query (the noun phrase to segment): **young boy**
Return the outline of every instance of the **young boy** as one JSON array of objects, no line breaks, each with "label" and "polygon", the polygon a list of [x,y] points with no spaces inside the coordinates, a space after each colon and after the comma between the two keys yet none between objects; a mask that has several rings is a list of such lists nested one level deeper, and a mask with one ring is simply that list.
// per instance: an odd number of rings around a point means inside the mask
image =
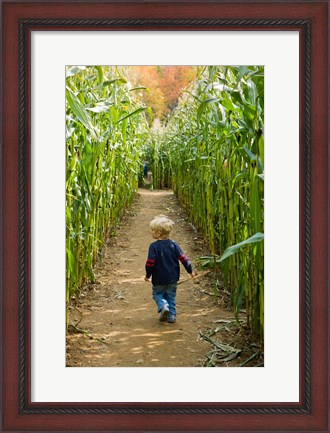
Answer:
[{"label": "young boy", "polygon": [[176,322],[176,294],[177,284],[180,274],[179,260],[182,263],[188,273],[193,277],[196,275],[189,260],[177,243],[169,238],[174,222],[165,216],[161,215],[154,218],[150,224],[152,237],[157,240],[149,246],[148,256],[145,268],[146,272],[145,281],[149,281],[152,275],[152,294],[160,314],[160,321],[172,323]]}]

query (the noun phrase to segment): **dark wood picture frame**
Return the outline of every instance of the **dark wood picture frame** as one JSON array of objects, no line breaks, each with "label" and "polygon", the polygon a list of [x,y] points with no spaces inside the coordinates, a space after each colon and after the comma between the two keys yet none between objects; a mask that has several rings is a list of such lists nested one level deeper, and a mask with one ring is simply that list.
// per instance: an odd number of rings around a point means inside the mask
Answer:
[{"label": "dark wood picture frame", "polygon": [[[328,431],[328,294],[327,290],[328,246],[328,28],[329,4],[327,0],[304,2],[296,1],[266,2],[239,1],[234,3],[219,0],[211,1],[153,1],[99,1],[37,2],[3,0],[2,5],[2,79],[2,186],[1,190],[2,208],[2,295],[2,431],[246,431]],[[298,30],[300,34],[300,266],[300,397],[299,403],[116,403],[32,403],[30,397],[30,346],[31,342],[30,325],[31,208],[30,113],[30,35],[32,30],[115,30],[151,30],[266,30],[277,31]]]}]

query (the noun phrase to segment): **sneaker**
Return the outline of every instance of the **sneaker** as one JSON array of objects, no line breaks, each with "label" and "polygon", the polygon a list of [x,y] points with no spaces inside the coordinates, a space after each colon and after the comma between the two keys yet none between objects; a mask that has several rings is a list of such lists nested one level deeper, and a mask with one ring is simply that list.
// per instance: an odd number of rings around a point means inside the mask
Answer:
[{"label": "sneaker", "polygon": [[159,320],[162,322],[167,321],[169,315],[169,311],[168,306],[166,306],[162,308],[160,312],[160,316]]},{"label": "sneaker", "polygon": [[176,316],[170,314],[168,317],[167,322],[170,323],[175,323],[176,321]]}]

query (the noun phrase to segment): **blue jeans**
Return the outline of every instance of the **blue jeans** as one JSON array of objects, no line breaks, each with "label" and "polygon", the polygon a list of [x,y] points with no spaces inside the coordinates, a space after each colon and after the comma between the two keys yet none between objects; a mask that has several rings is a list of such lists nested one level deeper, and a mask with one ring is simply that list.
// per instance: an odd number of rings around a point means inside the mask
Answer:
[{"label": "blue jeans", "polygon": [[162,285],[152,285],[152,296],[155,301],[157,305],[158,311],[159,312],[166,306],[168,306],[171,315],[176,316],[176,296],[177,284],[176,284]]}]

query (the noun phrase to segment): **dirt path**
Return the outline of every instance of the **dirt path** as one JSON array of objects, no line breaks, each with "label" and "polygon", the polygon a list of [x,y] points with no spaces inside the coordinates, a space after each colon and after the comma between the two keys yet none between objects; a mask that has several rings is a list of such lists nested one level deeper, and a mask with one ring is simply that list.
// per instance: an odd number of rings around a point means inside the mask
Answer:
[{"label": "dirt path", "polygon": [[144,367],[159,366],[179,367],[202,366],[205,361],[205,355],[210,349],[210,344],[199,338],[199,331],[214,328],[216,323],[229,321],[233,316],[232,312],[219,308],[212,295],[212,280],[201,275],[193,281],[181,266],[181,278],[184,282],[178,284],[177,301],[177,322],[173,324],[159,321],[155,303],[151,297],[151,284],[144,281],[146,258],[149,244],[153,241],[149,227],[150,219],[159,214],[165,214],[175,221],[175,225],[171,238],[176,240],[195,266],[196,258],[208,252],[203,240],[189,223],[185,214],[171,191],[150,191],[146,189],[140,189],[134,201],[132,209],[119,229],[116,236],[110,239],[105,251],[104,257],[96,272],[96,283],[86,286],[70,312],[70,322],[77,327],[70,326],[67,341],[67,366],[140,366]]}]

